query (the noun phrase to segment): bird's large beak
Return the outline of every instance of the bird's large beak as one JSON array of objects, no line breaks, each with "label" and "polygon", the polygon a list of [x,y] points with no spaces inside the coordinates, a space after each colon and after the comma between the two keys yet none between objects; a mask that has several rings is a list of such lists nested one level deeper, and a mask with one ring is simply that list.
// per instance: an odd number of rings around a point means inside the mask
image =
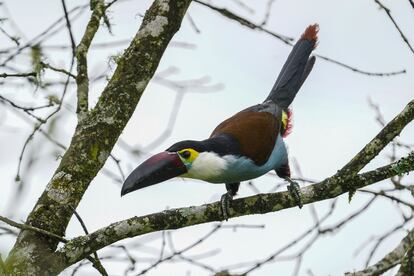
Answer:
[{"label": "bird's large beak", "polygon": [[153,185],[172,178],[178,176],[187,172],[186,167],[177,153],[167,152],[162,152],[153,156],[145,161],[140,165],[128,176],[123,185],[121,192],[121,196],[131,192],[148,186]]}]

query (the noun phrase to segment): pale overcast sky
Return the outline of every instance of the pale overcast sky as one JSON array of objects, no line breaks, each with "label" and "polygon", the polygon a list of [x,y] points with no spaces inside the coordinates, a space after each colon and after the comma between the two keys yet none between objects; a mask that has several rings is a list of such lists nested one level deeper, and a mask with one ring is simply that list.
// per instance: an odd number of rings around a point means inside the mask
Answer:
[{"label": "pale overcast sky", "polygon": [[[373,0],[328,1],[276,0],[266,29],[297,38],[309,24],[318,23],[320,27],[319,44],[315,53],[327,56],[367,71],[386,72],[407,69],[407,74],[390,77],[371,77],[359,74],[319,59],[292,106],[294,114],[294,128],[287,140],[290,156],[297,160],[305,177],[320,180],[332,175],[360,150],[380,129],[375,120],[375,114],[367,102],[368,97],[379,104],[387,121],[400,112],[413,97],[414,71],[414,57],[384,12],[379,9]],[[158,73],[172,66],[181,69],[173,78],[181,80],[210,76],[212,84],[222,84],[224,89],[214,93],[186,93],[170,138],[149,151],[153,153],[163,150],[173,143],[185,139],[206,139],[216,125],[239,110],[265,100],[291,48],[280,41],[264,33],[250,30],[193,2],[188,12],[201,32],[197,34],[186,17],[173,41],[187,42],[195,45],[196,49],[168,48],[160,64]],[[120,198],[120,186],[100,173],[92,183],[78,209],[90,231],[129,217],[156,212],[171,208],[202,204],[218,200],[225,191],[224,185],[214,185],[198,181],[171,180],[139,191]],[[231,219],[228,224],[265,224],[265,229],[240,229],[236,232],[226,228],[192,251],[190,255],[200,254],[219,248],[220,253],[201,261],[218,268],[245,262],[263,259],[296,237],[313,223],[309,206],[274,213]],[[325,236],[305,255],[299,275],[306,275],[309,268],[316,275],[340,275],[349,270],[363,268],[368,250],[354,257],[355,250],[372,235],[381,235],[399,222],[401,217],[389,201],[381,201],[338,234]],[[176,92],[151,81],[135,112],[122,135],[122,139],[131,145],[147,146],[166,128]],[[15,189],[14,178],[20,150],[31,128],[11,112],[2,110],[8,114],[2,126],[14,127],[0,131],[0,172],[2,183],[0,198],[0,214],[9,214],[9,196]],[[62,14],[61,1],[4,0],[11,16],[27,39],[34,37]],[[24,221],[60,161],[52,158],[52,146],[46,143],[40,148],[36,147],[41,136],[37,135],[29,149],[38,153],[39,159],[30,174],[24,199],[15,206],[14,219]],[[98,43],[131,39],[138,29],[142,15],[152,1],[125,1],[111,8],[110,18],[113,25],[113,36],[102,26],[93,42]],[[389,7],[408,38],[414,43],[414,11],[406,0],[382,1]],[[127,44],[114,48],[92,49],[89,54],[89,72],[93,77],[102,73],[111,55],[120,54]],[[206,271],[184,262],[160,265],[148,275],[189,275],[209,275]],[[254,15],[241,8],[233,1],[210,1],[218,6],[225,6],[255,22],[262,22],[267,1],[243,1],[255,10]],[[212,225],[201,225],[174,231],[173,236],[176,246],[181,248],[195,241],[211,229]],[[350,205],[346,195],[339,197],[334,223],[362,206],[367,200],[367,195],[357,194]],[[253,275],[290,275],[294,269],[291,262],[277,262],[256,271]],[[72,115],[60,122],[61,131],[58,136],[65,145],[69,144],[77,118]],[[116,147],[113,153],[122,160],[124,172],[129,173],[140,161]],[[269,175],[253,181],[261,192],[267,192],[282,180]],[[395,247],[405,232],[401,232],[387,240],[374,257],[374,262]],[[68,67],[70,55],[61,51],[47,51],[48,60],[54,64]],[[162,244],[157,233],[133,239],[158,249]],[[77,42],[80,38],[90,14],[89,11],[73,23]],[[47,41],[44,45],[70,44],[65,29]],[[0,90],[1,95],[16,96],[23,101],[33,92],[16,89]],[[125,265],[115,263],[104,263],[111,275],[122,275]],[[79,224],[74,219],[68,228],[67,237],[83,234]],[[403,141],[413,142],[414,128],[412,124],[400,135]],[[106,81],[102,81],[92,86],[92,106]],[[12,245],[12,240],[1,239],[0,251],[4,257]],[[320,215],[326,211],[330,201],[314,204]],[[239,197],[254,194],[248,186],[241,184]],[[136,252],[137,260],[151,257],[150,249]],[[373,168],[388,161],[378,157],[366,169]],[[4,36],[0,36],[0,47],[6,47],[10,43]],[[117,174],[116,168],[109,159],[105,167]],[[89,1],[67,1],[69,8]],[[79,275],[96,275],[92,269],[85,269]],[[75,98],[73,89],[68,93],[73,105]],[[4,9],[0,9],[0,17],[5,17]]]}]

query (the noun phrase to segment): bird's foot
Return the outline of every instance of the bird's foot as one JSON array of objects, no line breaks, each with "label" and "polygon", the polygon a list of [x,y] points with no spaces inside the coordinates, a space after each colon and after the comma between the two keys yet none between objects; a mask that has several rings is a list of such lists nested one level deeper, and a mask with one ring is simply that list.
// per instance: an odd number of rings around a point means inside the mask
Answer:
[{"label": "bird's foot", "polygon": [[224,220],[228,221],[230,211],[229,210],[230,205],[233,198],[233,197],[229,192],[224,194],[221,197],[221,210]]},{"label": "bird's foot", "polygon": [[291,195],[294,199],[299,208],[301,208],[303,207],[301,195],[300,188],[299,184],[297,182],[290,180],[292,179],[287,179],[290,184],[287,186],[288,190],[289,191]]}]

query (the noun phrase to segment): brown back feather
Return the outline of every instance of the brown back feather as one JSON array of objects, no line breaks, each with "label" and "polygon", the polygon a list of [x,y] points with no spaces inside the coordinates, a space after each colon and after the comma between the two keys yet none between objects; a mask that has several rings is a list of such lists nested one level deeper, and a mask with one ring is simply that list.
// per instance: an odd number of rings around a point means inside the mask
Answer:
[{"label": "brown back feather", "polygon": [[236,114],[218,125],[211,135],[213,137],[222,134],[231,134],[240,144],[240,149],[242,154],[252,160],[258,166],[265,164],[271,154],[277,138],[280,128],[280,123],[272,113],[265,112],[243,111]]}]

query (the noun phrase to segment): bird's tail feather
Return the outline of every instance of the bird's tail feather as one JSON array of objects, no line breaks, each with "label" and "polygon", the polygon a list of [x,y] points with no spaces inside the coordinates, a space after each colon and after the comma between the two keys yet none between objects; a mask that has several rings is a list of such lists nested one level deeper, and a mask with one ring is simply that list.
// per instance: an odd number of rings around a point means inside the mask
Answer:
[{"label": "bird's tail feather", "polygon": [[291,103],[312,69],[315,62],[315,57],[309,57],[312,51],[316,47],[317,41],[318,25],[314,24],[307,27],[307,28],[299,40],[294,46],[277,79],[269,95],[266,100],[271,100],[278,104],[281,108],[287,108]]}]

